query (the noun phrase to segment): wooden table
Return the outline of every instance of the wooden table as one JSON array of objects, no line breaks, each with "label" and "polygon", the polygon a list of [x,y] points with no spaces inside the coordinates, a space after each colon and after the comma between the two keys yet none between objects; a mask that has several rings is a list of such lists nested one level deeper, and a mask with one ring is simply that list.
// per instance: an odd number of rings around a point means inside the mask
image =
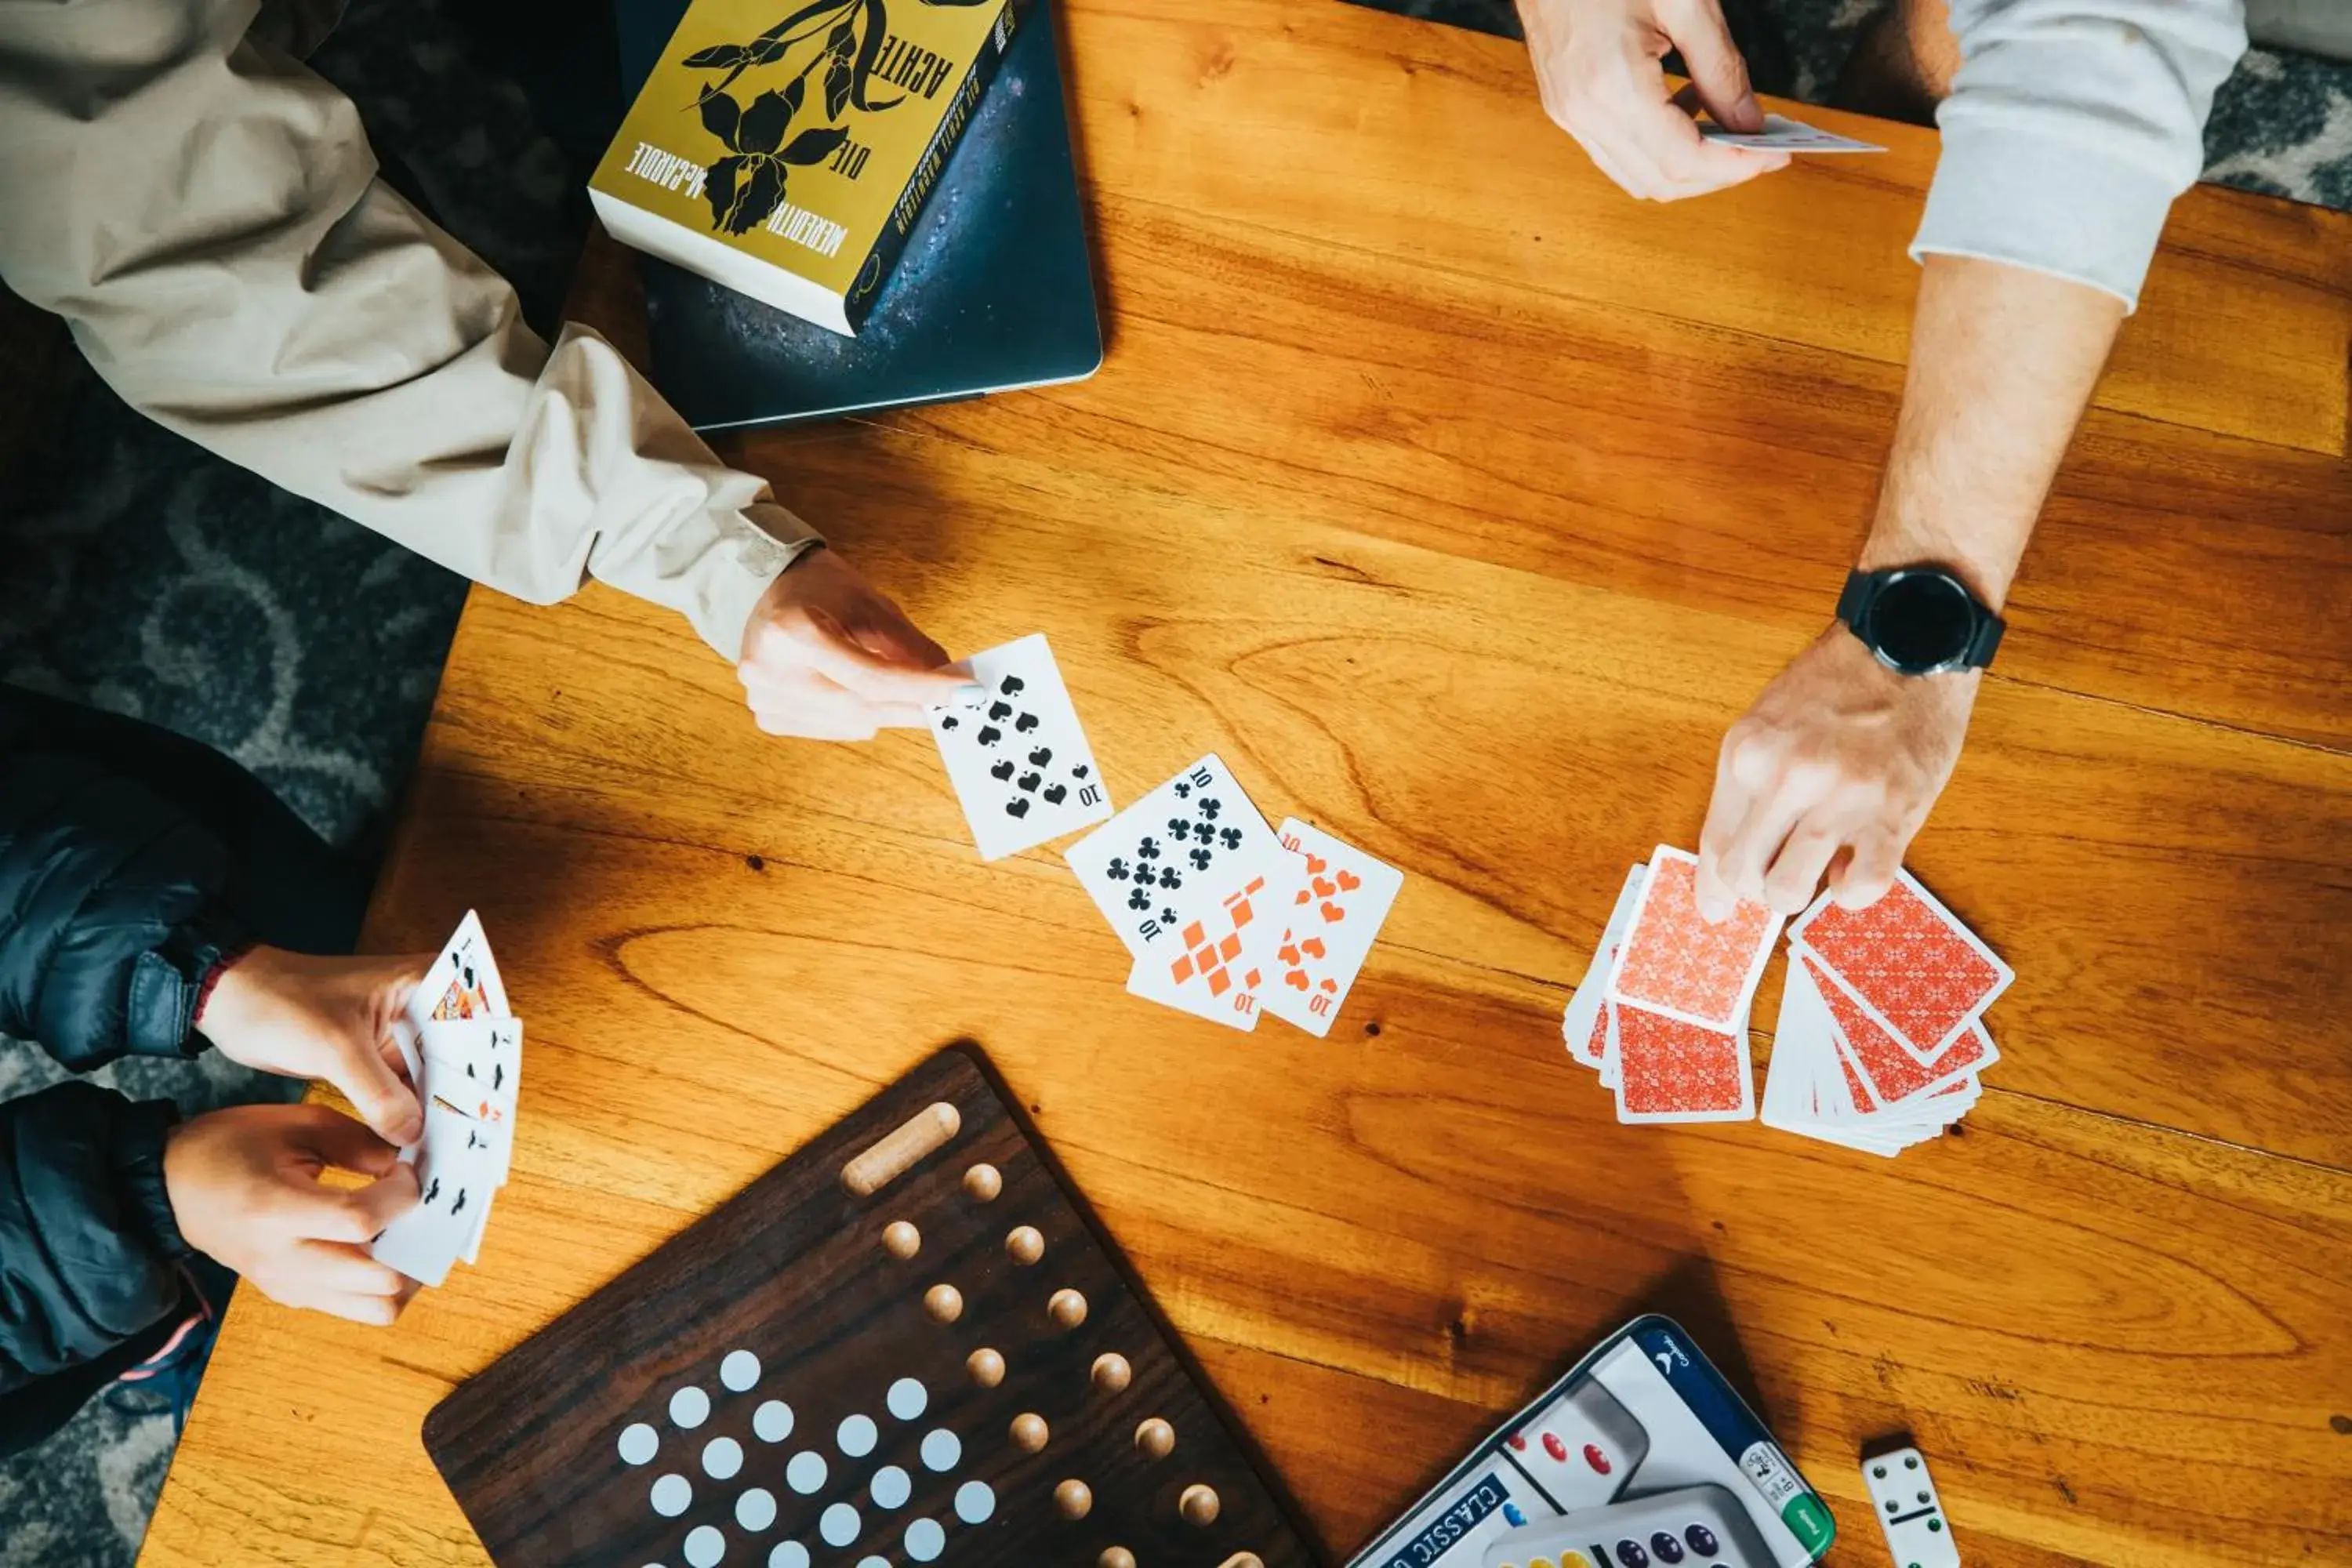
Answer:
[{"label": "wooden table", "polygon": [[[551,610],[477,593],[462,623],[369,931],[378,948],[428,946],[478,904],[531,1033],[517,1162],[479,1264],[376,1333],[239,1297],[151,1533],[149,1563],[469,1564],[481,1552],[418,1447],[420,1416],[444,1393],[949,1039],[983,1042],[1339,1554],[1355,1547],[1506,1407],[1639,1308],[1676,1312],[1734,1369],[1845,1523],[1843,1563],[1883,1562],[1853,1461],[1864,1440],[1908,1428],[1930,1453],[1971,1564],[2267,1564],[2352,1561],[2352,471],[2345,457],[2352,218],[2203,188],[2186,199],[2028,561],[1966,760],[1911,862],[2020,972],[1990,1019],[2006,1056],[1964,1133],[1888,1164],[1750,1125],[1620,1129],[1601,1091],[1563,1059],[1558,1016],[1631,859],[1696,835],[1720,730],[1828,615],[1894,420],[1913,268],[1903,253],[1935,156],[1932,134],[1806,113],[1894,142],[1886,157],[1821,161],[1708,201],[1658,209],[1621,199],[1544,121],[1515,47],[1327,3],[1072,0],[1066,31],[1113,347],[1101,376],[1074,388],[747,440],[735,449],[954,648],[1046,630],[1120,801],[1214,748],[1273,818],[1297,812],[1404,868],[1407,889],[1332,1039],[1269,1026],[1243,1037],[1128,999],[1120,947],[1053,853],[981,865],[923,736],[850,749],[763,740],[683,624],[600,589]],[[627,274],[607,253],[588,279],[607,299]]]}]

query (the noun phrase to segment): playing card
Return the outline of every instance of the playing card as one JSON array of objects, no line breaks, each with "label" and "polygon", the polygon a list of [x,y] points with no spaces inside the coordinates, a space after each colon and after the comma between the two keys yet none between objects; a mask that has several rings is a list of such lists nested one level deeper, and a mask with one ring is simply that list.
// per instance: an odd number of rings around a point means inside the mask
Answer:
[{"label": "playing card", "polygon": [[1226,899],[1268,871],[1286,852],[1218,757],[1212,752],[1162,784],[1064,852],[1066,862],[1134,958],[1173,958],[1184,946],[1181,934],[1192,920],[1206,921]]},{"label": "playing card", "polygon": [[1721,924],[1710,924],[1700,915],[1696,898],[1696,856],[1662,845],[1652,856],[1633,921],[1622,945],[1606,997],[1720,1033],[1739,1029],[1782,919],[1764,905],[1741,902]]},{"label": "playing card", "polygon": [[1720,144],[1752,149],[1812,153],[1852,153],[1885,152],[1882,146],[1832,133],[1781,115],[1767,113],[1761,132],[1739,132],[1706,119],[1697,122],[1702,139]]},{"label": "playing card", "polygon": [[389,1029],[403,1056],[410,1084],[425,1096],[427,1070],[421,1053],[424,1027],[435,1022],[509,1016],[511,1011],[498,967],[476,911],[468,910],[411,996],[403,1016],[393,1020]]},{"label": "playing card", "polygon": [[1129,976],[1129,993],[1245,1032],[1255,1029],[1260,1011],[1260,993],[1272,969],[1271,953],[1285,933],[1285,918],[1308,881],[1305,862],[1297,856],[1282,856],[1202,917],[1187,921],[1178,934],[1182,944],[1179,951],[1149,955],[1137,961]]},{"label": "playing card", "polygon": [[1288,818],[1276,835],[1285,849],[1300,859],[1307,876],[1289,902],[1286,928],[1274,952],[1271,973],[1258,998],[1262,1009],[1319,1037],[1327,1037],[1403,883],[1401,871],[1298,819]]},{"label": "playing card", "polygon": [[1601,1009],[1617,952],[1637,901],[1647,867],[1637,863],[1629,869],[1590,963],[1563,1015],[1562,1032],[1572,1058],[1588,1067],[1600,1068],[1605,1054],[1606,1028]]},{"label": "playing card", "polygon": [[1110,816],[1108,795],[1045,635],[1033,634],[971,658],[972,679],[989,693],[977,707],[942,706],[928,710],[929,725],[982,859],[992,861],[1029,848]]},{"label": "playing card", "polygon": [[1950,1085],[1970,1079],[1999,1059],[1999,1053],[1979,1024],[1972,1021],[1955,1042],[1925,1064],[1867,1015],[1856,1000],[1823,977],[1815,960],[1801,948],[1792,951],[1790,984],[1811,985],[1829,1012],[1843,1055],[1850,1060],[1860,1079],[1856,1101],[1882,1110],[1922,1099],[1932,1099]]},{"label": "playing card", "polygon": [[424,1091],[476,1121],[499,1126],[509,1124],[517,1104],[522,1038],[522,1021],[512,1018],[429,1020],[420,1032],[421,1052],[425,1064]]},{"label": "playing card", "polygon": [[1773,1127],[1885,1158],[1936,1137],[1973,1105],[1978,1090],[1974,1078],[1962,1078],[1895,1108],[1879,1102],[1847,1052],[1823,994],[1799,960],[1791,963],[1775,1030],[1773,1051],[1763,1098],[1762,1120]]},{"label": "playing card", "polygon": [[430,1020],[511,1016],[511,1007],[477,911],[469,910],[435,962],[409,1004],[408,1016],[420,1029]]},{"label": "playing card", "polygon": [[412,1154],[422,1197],[417,1206],[396,1218],[375,1237],[369,1251],[376,1260],[425,1285],[438,1287],[472,1241],[482,1209],[494,1190],[499,1157],[494,1131],[467,1120],[446,1106],[435,1101],[426,1107],[425,1133]]},{"label": "playing card", "polygon": [[1707,1121],[1753,1119],[1755,1112],[1752,1080],[1745,1026],[1735,1032],[1718,1032],[1641,1007],[1612,1002],[1618,1066],[1617,1112],[1620,1122],[1637,1123]]},{"label": "playing card", "polygon": [[1934,1061],[2014,979],[2012,971],[1906,870],[1886,895],[1864,910],[1848,910],[1823,895],[1790,929],[1791,945],[1818,958],[1822,973],[1857,1002],[1867,1015],[1923,1063]]}]

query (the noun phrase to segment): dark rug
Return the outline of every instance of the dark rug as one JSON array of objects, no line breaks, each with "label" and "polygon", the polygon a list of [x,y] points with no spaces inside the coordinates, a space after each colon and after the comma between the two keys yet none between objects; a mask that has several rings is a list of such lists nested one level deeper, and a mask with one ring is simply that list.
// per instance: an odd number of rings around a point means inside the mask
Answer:
[{"label": "dark rug", "polygon": [[[151,720],[207,742],[255,769],[331,838],[364,848],[373,845],[412,758],[464,592],[462,582],[336,516],[283,493],[134,416],[75,359],[53,404],[54,439],[8,478],[0,503],[9,574],[0,603],[0,678]],[[359,102],[393,180],[516,282],[535,324],[551,326],[585,226],[581,184],[615,116],[609,36],[579,21],[603,13],[592,0],[554,16],[549,0],[359,0],[314,64]],[[120,1568],[134,1557],[173,1448],[172,1423],[151,1397],[122,1389],[99,1400],[47,1446],[0,1468],[0,1568]],[[2257,51],[2224,89],[2208,134],[2209,179],[2352,209],[2352,68]],[[1760,87],[1812,102],[1822,98],[1874,0],[1765,0],[1741,19]],[[189,1113],[289,1088],[210,1059],[197,1064],[132,1063],[100,1077],[138,1096],[173,1096]],[[1508,0],[1381,0],[1395,8],[1504,34],[1516,31]],[[0,1040],[0,1098],[31,1091],[57,1075],[31,1047]]]}]

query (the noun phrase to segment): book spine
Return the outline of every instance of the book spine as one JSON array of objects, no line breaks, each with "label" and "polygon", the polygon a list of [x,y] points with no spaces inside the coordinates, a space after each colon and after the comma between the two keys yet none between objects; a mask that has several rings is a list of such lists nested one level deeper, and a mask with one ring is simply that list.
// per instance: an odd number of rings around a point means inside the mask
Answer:
[{"label": "book spine", "polygon": [[964,77],[899,199],[881,226],[880,233],[844,300],[845,316],[853,332],[861,327],[903,250],[921,212],[977,109],[980,99],[1000,66],[1017,25],[1016,0],[1004,0],[1001,15]]}]

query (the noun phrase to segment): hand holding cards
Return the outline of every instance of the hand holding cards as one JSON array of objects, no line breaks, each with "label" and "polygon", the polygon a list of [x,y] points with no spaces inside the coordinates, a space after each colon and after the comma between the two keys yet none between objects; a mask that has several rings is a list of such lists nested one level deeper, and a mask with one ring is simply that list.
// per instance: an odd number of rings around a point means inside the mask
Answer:
[{"label": "hand holding cards", "polygon": [[477,915],[470,910],[436,958],[394,1031],[425,1107],[425,1130],[417,1143],[401,1153],[416,1170],[421,1201],[376,1237],[370,1250],[376,1259],[426,1285],[440,1286],[455,1261],[475,1262],[495,1193],[508,1178],[520,1065],[522,1026],[511,1012],[497,965]]},{"label": "hand holding cards", "polygon": [[[1866,910],[1846,910],[1824,896],[1790,929],[1790,959],[1761,1117],[1772,1126],[1885,1155],[1937,1135],[1976,1103],[1979,1073],[1999,1057],[1979,1017],[2013,977],[2006,965],[1905,872],[1889,893]],[[1592,963],[1563,1016],[1563,1035],[1573,1060],[1596,1070],[1615,1095],[1621,1122],[1747,1120],[1756,1115],[1748,1044],[1748,1010],[1780,921],[1762,905],[1741,904],[1719,925],[1700,919],[1695,904],[1695,858],[1661,846],[1649,864],[1630,870]]]}]

